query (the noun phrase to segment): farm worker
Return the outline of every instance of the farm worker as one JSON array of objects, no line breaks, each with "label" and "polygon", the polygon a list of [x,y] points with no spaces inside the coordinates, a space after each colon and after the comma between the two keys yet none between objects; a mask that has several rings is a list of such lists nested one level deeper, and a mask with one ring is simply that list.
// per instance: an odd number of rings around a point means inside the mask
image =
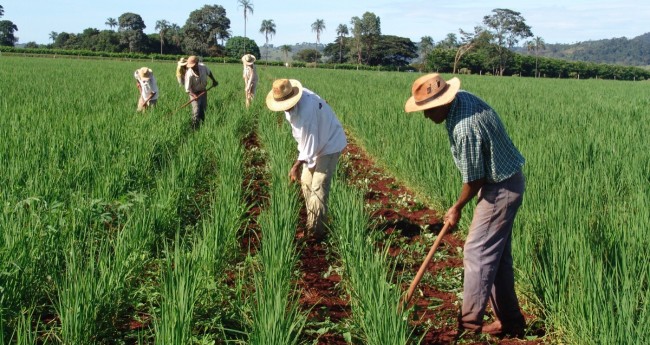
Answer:
[{"label": "farm worker", "polygon": [[[513,260],[511,254],[512,232],[514,220],[523,199],[525,180],[522,170],[525,160],[511,140],[496,111],[480,98],[460,88],[460,80],[455,77],[446,82],[437,72],[417,78],[412,86],[412,95],[405,104],[405,112],[423,111],[424,117],[438,124],[445,122],[454,161],[461,174],[463,184],[457,201],[449,208],[443,219],[452,227],[458,225],[463,207],[477,195],[477,203],[464,247],[464,279],[462,308],[459,317],[459,330],[496,335],[523,335],[525,320],[520,310],[514,287]],[[488,299],[495,314],[495,321],[483,327],[483,321]]]},{"label": "farm worker", "polygon": [[207,90],[208,76],[212,81],[213,88],[219,84],[208,67],[203,64],[198,62],[198,58],[195,56],[188,57],[186,65],[187,69],[185,76],[185,89],[192,101],[192,128],[197,130],[205,118],[205,112],[207,105]]},{"label": "farm worker", "polygon": [[157,85],[156,80],[153,74],[152,70],[147,67],[142,67],[134,72],[134,76],[136,80],[136,84],[140,93],[140,95],[137,106],[137,111],[141,112],[145,110],[149,106],[154,106],[157,101],[159,91]]},{"label": "farm worker", "polygon": [[[301,186],[307,209],[307,235],[321,242],[325,237],[325,222],[328,210],[327,205],[332,177],[335,173],[338,160],[341,152],[347,145],[347,140],[341,124],[330,106],[320,97],[308,89],[303,87],[299,81],[292,79],[278,79],[273,82],[272,89],[267,95],[266,100],[267,107],[273,111],[284,111],[285,117],[291,126],[293,138],[297,141],[298,157],[290,169],[288,176],[291,183],[300,180]],[[301,176],[299,169],[302,169]]]},{"label": "farm worker", "polygon": [[176,73],[176,77],[178,82],[181,87],[184,87],[185,76],[187,69],[187,62],[186,58],[182,57],[181,57],[177,63]]},{"label": "farm worker", "polygon": [[258,81],[258,77],[254,63],[256,60],[255,56],[251,54],[246,54],[242,57],[243,67],[243,76],[245,87],[246,107],[248,108],[255,94]]}]

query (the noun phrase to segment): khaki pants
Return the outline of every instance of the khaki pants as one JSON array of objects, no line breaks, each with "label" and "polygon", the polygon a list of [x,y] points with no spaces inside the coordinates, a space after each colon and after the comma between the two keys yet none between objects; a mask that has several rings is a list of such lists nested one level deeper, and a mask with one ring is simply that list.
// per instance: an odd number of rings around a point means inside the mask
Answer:
[{"label": "khaki pants", "polygon": [[[199,98],[191,103],[192,107],[192,112],[191,127],[196,130],[200,127],[203,122],[205,118],[205,113],[207,106],[207,91],[202,96],[198,97]],[[192,99],[191,95],[189,99]]]},{"label": "khaki pants", "polygon": [[339,152],[323,156],[317,158],[315,167],[310,169],[303,165],[301,180],[301,187],[306,204],[307,212],[307,232],[312,234],[317,238],[325,235],[325,223],[327,215],[327,204],[332,178],[336,171],[336,166],[341,152]]},{"label": "khaki pants", "polygon": [[472,222],[464,247],[464,266],[463,303],[460,318],[461,326],[467,329],[476,331],[481,329],[488,299],[497,318],[506,326],[519,325],[524,325],[524,318],[520,311],[517,297],[515,293],[514,284],[513,262],[511,254],[512,230],[515,217],[522,202],[525,188],[525,177],[519,172],[506,180],[495,184],[485,184],[479,192],[478,199]]}]

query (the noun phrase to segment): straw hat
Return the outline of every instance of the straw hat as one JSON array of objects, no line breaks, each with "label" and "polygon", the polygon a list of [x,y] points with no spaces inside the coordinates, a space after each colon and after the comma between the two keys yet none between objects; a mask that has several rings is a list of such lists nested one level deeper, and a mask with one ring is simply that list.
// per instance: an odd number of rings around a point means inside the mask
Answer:
[{"label": "straw hat", "polygon": [[152,74],[152,70],[146,67],[141,67],[143,68],[138,69],[138,74],[141,80],[145,80],[145,81],[150,79]]},{"label": "straw hat", "polygon": [[190,68],[194,67],[198,62],[198,58],[195,56],[189,56],[186,63],[187,63],[187,67]]},{"label": "straw hat", "polygon": [[422,76],[415,81],[412,86],[412,96],[406,101],[405,108],[405,112],[414,112],[433,108],[445,105],[453,101],[460,87],[460,80],[455,77],[446,82],[438,73],[433,73]]},{"label": "straw hat", "polygon": [[241,59],[244,64],[249,66],[253,64],[256,60],[255,56],[251,54],[245,54]]},{"label": "straw hat", "polygon": [[183,57],[181,57],[177,63],[178,66],[183,66],[187,65],[187,60]]},{"label": "straw hat", "polygon": [[291,108],[297,104],[301,97],[303,92],[303,88],[300,82],[294,79],[278,79],[273,82],[272,89],[267,95],[266,102],[268,108],[273,111],[285,111]]}]

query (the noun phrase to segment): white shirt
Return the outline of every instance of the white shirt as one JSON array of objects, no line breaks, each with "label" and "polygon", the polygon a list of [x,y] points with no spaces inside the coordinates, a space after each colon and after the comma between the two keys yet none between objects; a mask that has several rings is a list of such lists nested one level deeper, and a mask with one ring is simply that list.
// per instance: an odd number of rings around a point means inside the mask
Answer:
[{"label": "white shirt", "polygon": [[207,85],[208,81],[208,76],[211,72],[209,68],[200,62],[198,65],[199,74],[195,73],[193,69],[188,67],[185,76],[185,88],[187,93],[191,91],[195,94],[199,93],[206,90]]},{"label": "white shirt", "polygon": [[342,151],[347,146],[347,140],[342,126],[329,105],[322,99],[318,95],[303,87],[303,93],[301,98],[294,108],[289,112],[285,111],[285,116],[292,128],[292,134],[296,141],[299,153],[298,160],[306,162],[308,168],[313,168],[316,164],[318,157]]},{"label": "white shirt", "polygon": [[137,69],[134,74],[135,79],[137,80],[140,85],[141,96],[144,100],[148,99],[152,92],[156,92],[150,100],[155,100],[158,98],[159,92],[157,85],[156,80],[152,72],[149,80],[142,80],[139,76]]}]

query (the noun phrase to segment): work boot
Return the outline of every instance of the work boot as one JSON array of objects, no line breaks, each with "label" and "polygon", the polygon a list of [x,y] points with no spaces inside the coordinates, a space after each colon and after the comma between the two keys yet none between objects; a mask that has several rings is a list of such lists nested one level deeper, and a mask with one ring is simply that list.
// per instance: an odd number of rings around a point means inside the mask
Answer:
[{"label": "work boot", "polygon": [[508,335],[516,337],[523,337],[525,333],[525,324],[521,323],[509,324],[502,324],[500,320],[495,321],[482,327],[482,332],[488,334],[495,336],[504,336]]}]

